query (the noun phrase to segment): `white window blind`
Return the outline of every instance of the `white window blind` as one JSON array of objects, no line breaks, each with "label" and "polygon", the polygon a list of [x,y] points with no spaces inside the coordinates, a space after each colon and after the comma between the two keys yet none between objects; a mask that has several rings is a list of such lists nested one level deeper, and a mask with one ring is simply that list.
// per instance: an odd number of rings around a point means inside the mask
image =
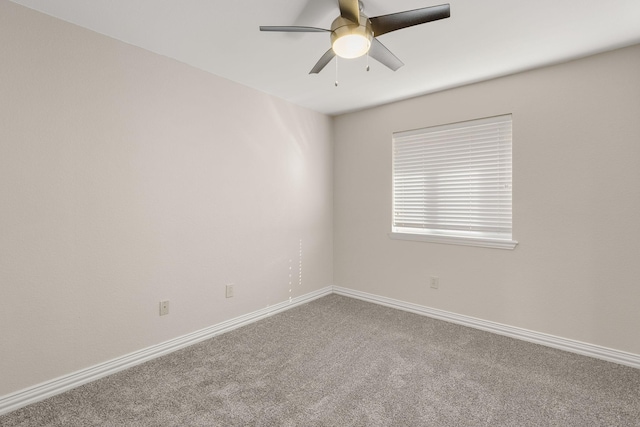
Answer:
[{"label": "white window blind", "polygon": [[[511,115],[500,116],[397,133],[393,135],[393,234],[431,235],[445,243],[457,243],[491,247],[491,242],[509,241],[515,245],[512,240],[512,122]],[[446,241],[447,237],[454,241]]]}]

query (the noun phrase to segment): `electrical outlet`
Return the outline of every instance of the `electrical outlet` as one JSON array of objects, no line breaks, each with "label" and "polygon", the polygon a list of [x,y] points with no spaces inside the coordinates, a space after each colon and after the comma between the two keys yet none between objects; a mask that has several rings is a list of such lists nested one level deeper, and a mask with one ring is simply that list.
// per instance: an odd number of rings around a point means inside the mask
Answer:
[{"label": "electrical outlet", "polygon": [[226,287],[226,298],[230,298],[234,296],[234,285],[232,284],[227,284]]},{"label": "electrical outlet", "polygon": [[159,303],[160,311],[160,316],[167,315],[169,314],[169,302],[167,299],[166,301],[162,301]]},{"label": "electrical outlet", "polygon": [[431,276],[430,279],[430,287],[433,289],[438,289],[439,287],[439,277]]}]

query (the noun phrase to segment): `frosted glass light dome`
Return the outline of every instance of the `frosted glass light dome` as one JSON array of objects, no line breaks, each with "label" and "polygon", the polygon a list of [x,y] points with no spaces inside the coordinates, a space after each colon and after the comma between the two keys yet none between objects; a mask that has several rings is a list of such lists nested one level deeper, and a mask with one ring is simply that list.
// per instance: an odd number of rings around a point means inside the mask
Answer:
[{"label": "frosted glass light dome", "polygon": [[370,47],[371,43],[369,38],[360,34],[348,34],[336,39],[333,44],[332,47],[337,56],[348,59],[359,57],[367,53]]}]

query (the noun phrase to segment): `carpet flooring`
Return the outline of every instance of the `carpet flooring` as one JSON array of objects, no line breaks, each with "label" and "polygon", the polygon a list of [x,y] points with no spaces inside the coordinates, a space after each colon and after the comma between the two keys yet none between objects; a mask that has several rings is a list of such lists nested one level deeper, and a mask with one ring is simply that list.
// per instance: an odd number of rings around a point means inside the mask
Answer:
[{"label": "carpet flooring", "polygon": [[337,295],[330,295],[265,319],[15,411],[0,418],[0,426],[365,426],[640,426],[640,370],[565,352]]}]

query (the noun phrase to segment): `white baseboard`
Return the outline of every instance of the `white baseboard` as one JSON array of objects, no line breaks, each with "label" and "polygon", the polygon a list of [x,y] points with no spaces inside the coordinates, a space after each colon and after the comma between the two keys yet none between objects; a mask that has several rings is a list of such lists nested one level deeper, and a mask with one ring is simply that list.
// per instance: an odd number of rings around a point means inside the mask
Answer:
[{"label": "white baseboard", "polygon": [[218,324],[112,360],[40,384],[15,393],[0,397],[0,416],[7,413],[87,383],[104,377],[213,337],[332,293],[354,298],[482,330],[591,357],[640,369],[640,355],[629,353],[568,339],[483,320],[376,295],[336,286],[330,286]]},{"label": "white baseboard", "polygon": [[488,321],[436,309],[350,289],[334,286],[332,291],[337,294],[426,316],[502,335],[562,350],[587,356],[640,369],[640,355],[621,351],[573,340]]},{"label": "white baseboard", "polygon": [[332,293],[332,287],[329,286],[321,289],[265,308],[209,327],[114,359],[40,384],[11,394],[0,397],[0,415],[4,414],[55,395],[153,359],[210,338],[262,319]]}]

